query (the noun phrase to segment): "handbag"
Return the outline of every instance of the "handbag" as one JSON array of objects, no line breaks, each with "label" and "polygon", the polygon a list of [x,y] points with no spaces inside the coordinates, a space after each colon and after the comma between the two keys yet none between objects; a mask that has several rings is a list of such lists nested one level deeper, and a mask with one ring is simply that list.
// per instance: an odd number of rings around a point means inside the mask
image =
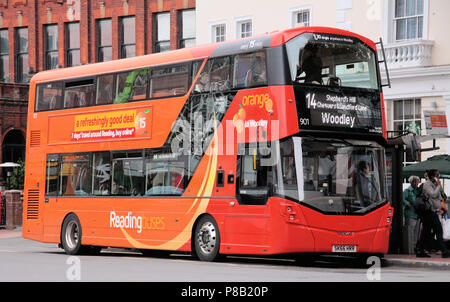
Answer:
[{"label": "handbag", "polygon": [[421,194],[417,196],[413,206],[416,212],[419,216],[422,216],[432,211],[430,202],[428,200],[424,194]]},{"label": "handbag", "polygon": [[446,240],[450,240],[450,218],[448,213],[447,213],[443,215],[442,216],[441,221],[443,232],[443,239]]}]

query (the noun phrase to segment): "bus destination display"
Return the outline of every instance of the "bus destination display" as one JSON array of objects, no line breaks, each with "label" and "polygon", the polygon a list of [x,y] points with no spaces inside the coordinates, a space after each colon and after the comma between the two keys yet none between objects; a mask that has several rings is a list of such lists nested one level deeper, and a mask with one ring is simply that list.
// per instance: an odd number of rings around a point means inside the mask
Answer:
[{"label": "bus destination display", "polygon": [[299,119],[299,128],[304,129],[340,130],[348,131],[350,129],[353,131],[358,132],[378,134],[382,134],[382,123],[381,106],[379,98],[375,95],[361,92],[357,93],[333,92],[327,91],[303,89],[296,87],[295,93],[296,97]]}]

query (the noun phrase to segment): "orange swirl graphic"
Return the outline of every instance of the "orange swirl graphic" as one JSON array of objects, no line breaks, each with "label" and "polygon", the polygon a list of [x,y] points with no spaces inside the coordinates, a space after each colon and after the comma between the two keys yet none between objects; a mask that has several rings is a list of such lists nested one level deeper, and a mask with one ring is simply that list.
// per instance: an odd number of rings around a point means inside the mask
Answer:
[{"label": "orange swirl graphic", "polygon": [[[152,245],[142,243],[135,239],[122,227],[121,230],[125,237],[135,248],[142,249],[177,250],[187,243],[191,236],[191,231],[196,220],[199,215],[205,212],[211,198],[204,198],[204,196],[211,196],[214,186],[217,167],[217,156],[218,152],[217,135],[217,131],[216,130],[210,146],[212,155],[209,156],[208,163],[205,175],[197,195],[198,197],[194,201],[192,205],[186,213],[187,216],[198,203],[198,205],[190,220],[179,234],[174,238],[162,244]],[[204,154],[207,156],[208,151]]]}]

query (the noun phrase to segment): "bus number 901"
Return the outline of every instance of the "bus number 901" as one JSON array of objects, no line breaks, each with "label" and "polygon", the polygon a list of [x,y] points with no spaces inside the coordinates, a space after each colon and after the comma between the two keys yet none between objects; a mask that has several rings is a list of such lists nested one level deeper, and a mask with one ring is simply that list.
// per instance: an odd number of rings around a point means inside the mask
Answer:
[{"label": "bus number 901", "polygon": [[300,126],[308,126],[310,125],[310,121],[309,118],[300,118],[299,120]]}]

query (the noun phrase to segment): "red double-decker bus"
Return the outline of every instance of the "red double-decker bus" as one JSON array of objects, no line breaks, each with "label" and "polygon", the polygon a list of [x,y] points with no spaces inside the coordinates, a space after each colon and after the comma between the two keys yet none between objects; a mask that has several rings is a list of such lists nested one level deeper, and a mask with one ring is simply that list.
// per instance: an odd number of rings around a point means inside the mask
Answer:
[{"label": "red double-decker bus", "polygon": [[249,254],[262,255],[316,253],[383,254],[387,252],[393,210],[386,199],[384,150],[386,135],[383,99],[375,44],[368,39],[348,31],[318,27],[304,27],[238,40],[107,62],[38,73],[30,80],[23,224],[23,237],[43,242],[59,244],[68,254],[99,251],[104,247],[136,248],[148,253],[164,250],[190,252],[202,260],[211,261],[224,254]]}]

